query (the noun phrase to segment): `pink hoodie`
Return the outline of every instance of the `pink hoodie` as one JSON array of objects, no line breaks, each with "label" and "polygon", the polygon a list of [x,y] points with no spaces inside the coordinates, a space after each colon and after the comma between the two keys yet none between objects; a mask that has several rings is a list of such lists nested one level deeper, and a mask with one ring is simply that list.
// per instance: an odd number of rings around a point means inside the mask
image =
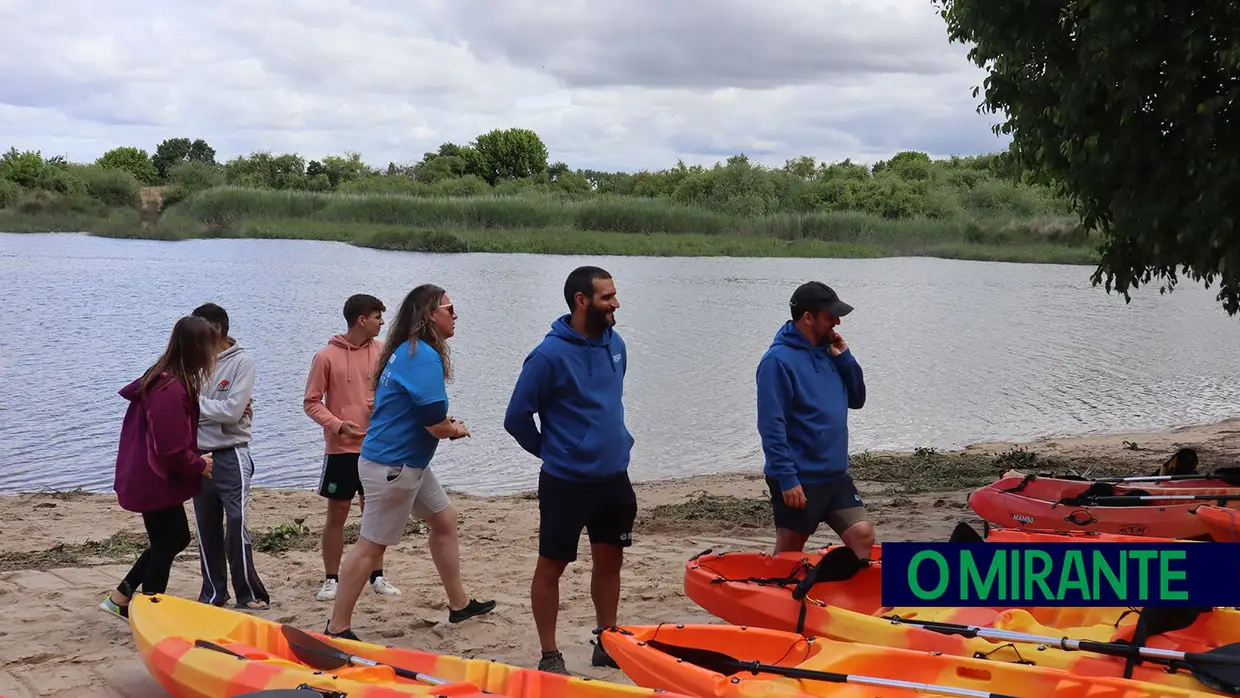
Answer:
[{"label": "pink hoodie", "polygon": [[381,350],[381,344],[369,339],[361,346],[351,345],[344,334],[336,334],[313,358],[305,389],[303,407],[306,414],[323,427],[327,453],[360,453],[362,439],[349,437],[339,433],[344,421],[353,421],[364,430],[368,427],[371,410],[369,400],[373,398],[371,384],[374,368]]}]

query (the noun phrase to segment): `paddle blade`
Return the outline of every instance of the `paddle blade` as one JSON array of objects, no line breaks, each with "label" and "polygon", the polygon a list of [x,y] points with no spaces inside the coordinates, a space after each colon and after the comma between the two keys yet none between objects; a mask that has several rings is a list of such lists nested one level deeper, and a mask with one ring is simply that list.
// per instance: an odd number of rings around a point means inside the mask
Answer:
[{"label": "paddle blade", "polygon": [[[669,644],[656,640],[649,640],[646,644],[650,647],[681,660],[708,670],[725,675],[730,675],[739,671],[748,670],[746,663],[722,652],[694,647],[687,647]],[[756,670],[748,669],[756,674]]]},{"label": "paddle blade", "polygon": [[1232,643],[1201,653],[1191,653],[1185,657],[1194,677],[1204,685],[1216,691],[1233,695],[1240,694],[1240,643]]},{"label": "paddle blade", "polygon": [[281,625],[281,631],[297,659],[307,665],[320,670],[331,671],[350,665],[350,659],[348,654],[327,643],[320,640],[297,628],[289,625]]},{"label": "paddle blade", "polygon": [[1185,447],[1180,449],[1169,458],[1160,468],[1158,475],[1181,475],[1196,474],[1199,461],[1197,452],[1194,449]]},{"label": "paddle blade", "polygon": [[965,522],[959,522],[954,529],[949,539],[950,543],[978,543],[985,542],[985,538]]}]

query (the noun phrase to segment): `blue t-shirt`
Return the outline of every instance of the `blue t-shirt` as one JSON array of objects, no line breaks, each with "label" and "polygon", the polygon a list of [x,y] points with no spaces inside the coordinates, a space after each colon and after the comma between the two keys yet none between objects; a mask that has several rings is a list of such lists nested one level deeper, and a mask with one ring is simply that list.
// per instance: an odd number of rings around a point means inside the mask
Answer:
[{"label": "blue t-shirt", "polygon": [[429,426],[420,417],[421,407],[437,402],[447,403],[442,358],[428,343],[418,339],[415,354],[410,355],[408,339],[398,346],[383,369],[375,394],[373,411],[361,449],[361,456],[376,463],[393,466],[427,467],[440,441],[425,429]]}]

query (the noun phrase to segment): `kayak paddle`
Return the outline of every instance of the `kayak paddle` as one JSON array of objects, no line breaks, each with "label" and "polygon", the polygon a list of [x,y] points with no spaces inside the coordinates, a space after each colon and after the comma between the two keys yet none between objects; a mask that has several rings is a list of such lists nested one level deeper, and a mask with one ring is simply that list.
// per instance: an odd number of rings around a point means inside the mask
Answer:
[{"label": "kayak paddle", "polygon": [[268,689],[236,695],[232,698],[346,698],[346,694],[333,691],[326,691],[307,687],[299,688],[289,689]]},{"label": "kayak paddle", "polygon": [[907,619],[896,616],[883,616],[888,620],[898,623],[916,625],[941,634],[1053,646],[1066,651],[1084,651],[1127,659],[1155,660],[1172,667],[1179,663],[1184,664],[1196,679],[1210,688],[1232,694],[1240,694],[1240,643],[1233,643],[1201,652],[1187,652],[1155,648],[1118,642],[1103,642],[1050,637],[1004,630],[934,621]]},{"label": "kayak paddle", "polygon": [[[328,671],[333,671],[345,666],[361,665],[375,667],[387,667],[393,669],[396,674],[401,677],[433,684],[440,685],[454,682],[350,654],[333,645],[318,639],[308,633],[290,625],[281,625],[281,631],[297,659],[316,669]],[[492,693],[478,688],[483,693]]]},{"label": "kayak paddle", "polygon": [[201,639],[195,640],[195,647],[208,649],[225,654],[230,655],[238,659],[246,660],[248,658],[234,651],[207,640]]},{"label": "kayak paddle", "polygon": [[1222,502],[1240,500],[1240,494],[1211,495],[1205,494],[1185,494],[1181,495],[1169,494],[1159,494],[1157,495],[1124,495],[1102,496],[1093,497],[1092,501],[1102,504],[1108,503],[1113,505],[1134,504],[1144,501],[1160,500],[1216,501],[1222,506]]},{"label": "kayak paddle", "polygon": [[756,660],[743,661],[717,651],[666,644],[656,640],[648,640],[646,645],[686,662],[726,675],[741,671],[748,671],[752,673],[768,673],[807,680],[910,689],[914,691],[949,695],[966,696],[972,698],[1019,698],[1015,696],[984,691],[866,676],[814,670],[760,663]]}]

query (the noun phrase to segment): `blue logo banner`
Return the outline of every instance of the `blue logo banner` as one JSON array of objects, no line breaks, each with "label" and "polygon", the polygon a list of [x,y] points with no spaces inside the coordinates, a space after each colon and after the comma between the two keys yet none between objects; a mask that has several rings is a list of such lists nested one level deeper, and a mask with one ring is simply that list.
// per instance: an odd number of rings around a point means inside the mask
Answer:
[{"label": "blue logo banner", "polygon": [[1102,607],[1157,606],[1240,606],[1240,546],[1232,543],[1198,542],[1150,543],[1065,541],[1042,544],[1018,543],[883,542],[882,547],[882,606],[966,607],[971,606],[1089,606]]}]

